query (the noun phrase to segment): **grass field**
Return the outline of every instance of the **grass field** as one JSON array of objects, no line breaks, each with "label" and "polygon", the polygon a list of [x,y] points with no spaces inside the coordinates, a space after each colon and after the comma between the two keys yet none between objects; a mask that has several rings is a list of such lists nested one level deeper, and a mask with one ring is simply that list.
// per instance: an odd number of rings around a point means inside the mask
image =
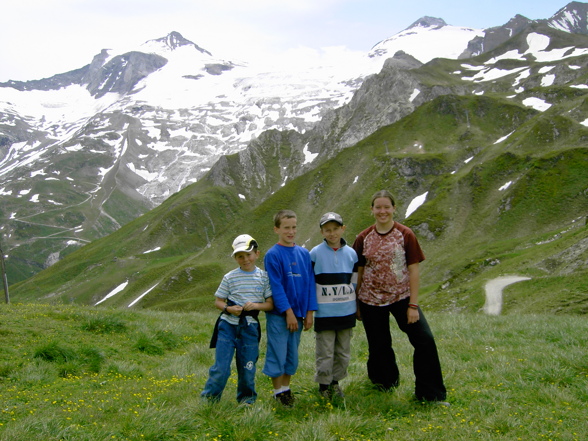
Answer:
[{"label": "grass field", "polygon": [[215,405],[202,402],[199,396],[215,353],[207,347],[216,314],[212,308],[201,313],[139,312],[61,305],[15,304],[0,306],[0,439],[4,441],[61,440],[305,440],[337,441],[368,440],[585,440],[585,421],[588,410],[588,356],[585,343],[588,332],[588,318],[575,315],[528,315],[517,313],[499,316],[425,312],[436,336],[449,395],[450,407],[420,403],[413,399],[412,351],[404,335],[393,325],[393,335],[402,377],[400,386],[393,394],[373,390],[366,376],[367,345],[361,325],[356,328],[349,377],[341,383],[347,398],[331,404],[318,396],[313,378],[314,354],[314,331],[304,333],[301,346],[301,365],[291,384],[298,401],[293,409],[282,408],[271,399],[271,381],[261,373],[265,348],[265,335],[262,340],[262,355],[258,365],[258,400],[253,407],[242,407],[235,402],[236,374],[231,377],[221,401]]}]

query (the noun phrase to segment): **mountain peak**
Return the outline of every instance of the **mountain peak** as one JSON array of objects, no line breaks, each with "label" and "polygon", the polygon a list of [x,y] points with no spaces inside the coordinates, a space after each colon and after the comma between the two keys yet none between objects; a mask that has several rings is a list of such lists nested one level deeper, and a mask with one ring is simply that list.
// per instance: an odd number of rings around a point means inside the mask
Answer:
[{"label": "mountain peak", "polygon": [[424,16],[419,19],[412,24],[407,29],[418,27],[435,28],[440,28],[448,24],[442,19],[428,16]]},{"label": "mountain peak", "polygon": [[570,3],[561,9],[548,20],[548,25],[553,28],[572,33],[588,35],[588,4],[574,1]]},{"label": "mountain peak", "polygon": [[183,37],[180,33],[176,31],[172,31],[167,35],[163,37],[153,40],[149,40],[143,45],[148,46],[156,46],[167,51],[173,51],[181,47],[187,46],[191,46],[200,52],[207,55],[212,56],[210,52],[200,47],[191,41]]}]

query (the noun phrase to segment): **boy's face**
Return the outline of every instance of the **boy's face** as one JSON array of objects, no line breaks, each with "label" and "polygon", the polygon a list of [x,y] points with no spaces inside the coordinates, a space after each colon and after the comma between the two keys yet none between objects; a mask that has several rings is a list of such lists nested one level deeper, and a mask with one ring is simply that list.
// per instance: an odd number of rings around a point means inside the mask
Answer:
[{"label": "boy's face", "polygon": [[294,246],[295,242],[297,219],[295,218],[282,218],[281,222],[279,227],[274,227],[274,231],[278,236],[278,244],[286,246]]},{"label": "boy's face", "polygon": [[324,224],[321,228],[321,233],[326,240],[328,245],[333,248],[339,248],[341,245],[341,238],[344,232],[346,227],[339,224],[338,222],[331,221]]},{"label": "boy's face", "polygon": [[244,251],[237,252],[234,256],[235,259],[242,271],[252,272],[255,268],[255,263],[260,254],[258,250],[248,252]]}]

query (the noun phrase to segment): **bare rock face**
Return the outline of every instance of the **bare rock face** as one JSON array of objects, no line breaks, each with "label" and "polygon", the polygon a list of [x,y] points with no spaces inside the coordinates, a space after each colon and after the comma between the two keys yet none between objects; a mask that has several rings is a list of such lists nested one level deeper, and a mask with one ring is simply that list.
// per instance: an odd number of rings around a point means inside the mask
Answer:
[{"label": "bare rock face", "polygon": [[548,20],[547,21],[548,25],[553,28],[563,30],[575,34],[588,34],[588,4],[574,1],[570,3],[561,9]]},{"label": "bare rock face", "polygon": [[464,59],[470,58],[492,50],[496,48],[524,30],[535,21],[533,21],[521,15],[517,15],[502,26],[486,29],[483,37],[477,37],[470,41],[466,50],[461,54],[459,58]]},{"label": "bare rock face", "polygon": [[140,52],[130,52],[125,54],[115,57],[103,65],[92,64],[87,74],[84,78],[84,82],[87,82],[87,87],[92,96],[99,98],[110,92],[122,94],[126,94],[132,91],[139,81],[156,71],[165,65],[167,61],[164,57],[154,54],[147,54]]}]

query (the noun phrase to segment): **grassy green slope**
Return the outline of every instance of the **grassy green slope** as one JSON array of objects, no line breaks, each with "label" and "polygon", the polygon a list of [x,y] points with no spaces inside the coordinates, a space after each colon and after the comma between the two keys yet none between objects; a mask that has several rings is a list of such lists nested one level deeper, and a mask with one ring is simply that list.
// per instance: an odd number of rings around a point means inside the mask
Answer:
[{"label": "grassy green slope", "polygon": [[[354,330],[349,376],[341,382],[347,398],[331,403],[319,397],[314,379],[314,340],[312,332],[302,334],[299,369],[291,384],[298,402],[293,409],[283,409],[271,399],[271,381],[261,373],[267,338],[262,336],[256,381],[258,400],[252,408],[238,406],[235,399],[237,377],[234,371],[220,402],[211,406],[199,398],[215,354],[208,346],[216,312],[189,312],[134,311],[66,305],[15,304],[0,306],[0,437],[3,441],[190,440],[264,441],[274,439],[297,441],[440,440],[585,440],[585,418],[588,400],[586,385],[588,360],[584,345],[588,326],[587,317],[520,314],[495,317],[472,313],[455,314],[427,312],[427,318],[435,333],[451,407],[422,404],[414,400],[414,378],[412,372],[412,347],[397,328],[392,329],[401,377],[400,387],[392,393],[382,393],[372,388],[366,374],[367,343],[361,325]],[[260,319],[265,330],[263,313]]]}]

